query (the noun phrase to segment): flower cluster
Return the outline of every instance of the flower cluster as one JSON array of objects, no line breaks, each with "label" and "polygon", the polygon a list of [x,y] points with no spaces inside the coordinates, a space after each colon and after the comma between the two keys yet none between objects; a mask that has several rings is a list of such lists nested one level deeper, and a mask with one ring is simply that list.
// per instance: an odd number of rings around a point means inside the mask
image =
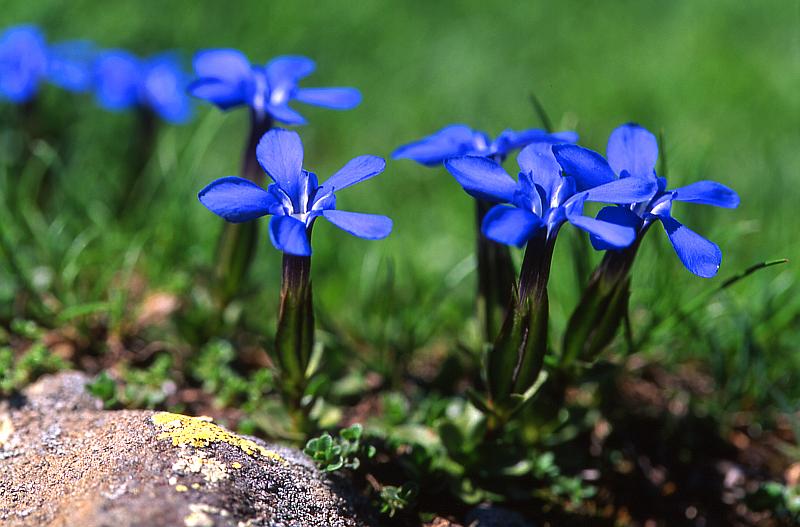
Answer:
[{"label": "flower cluster", "polygon": [[[672,216],[672,204],[676,201],[711,205],[733,209],[739,205],[739,198],[735,191],[715,181],[700,181],[668,191],[666,179],[656,175],[655,167],[658,156],[658,144],[654,135],[641,126],[632,123],[620,126],[610,134],[607,149],[607,160],[595,152],[575,145],[562,145],[554,147],[556,157],[566,173],[591,181],[606,181],[616,177],[629,180],[652,180],[654,189],[650,195],[627,202],[620,201],[612,202],[625,206],[607,207],[598,212],[597,220],[636,230],[637,236],[642,236],[654,222],[660,222],[680,260],[688,270],[699,276],[708,278],[717,274],[721,261],[721,252],[718,246],[683,225]],[[591,240],[595,249],[601,250],[618,248],[593,233]]]},{"label": "flower cluster", "polygon": [[188,88],[191,94],[214,104],[223,110],[245,105],[261,116],[267,116],[290,125],[305,124],[305,118],[288,105],[293,100],[304,103],[339,110],[353,109],[361,102],[361,93],[354,88],[341,87],[319,88],[299,88],[298,82],[315,71],[315,63],[311,59],[300,56],[282,56],[274,58],[264,66],[252,65],[243,53],[232,49],[215,49],[199,52],[194,59],[194,69],[197,77]]},{"label": "flower cluster", "polygon": [[517,158],[520,169],[518,181],[514,181],[497,162],[483,157],[465,156],[450,159],[445,162],[446,167],[468,193],[474,197],[499,204],[492,208],[483,220],[482,231],[488,238],[504,244],[521,246],[541,231],[549,238],[554,238],[563,223],[568,222],[588,232],[612,247],[624,247],[633,242],[636,233],[633,228],[599,220],[582,215],[585,201],[595,201],[611,203],[630,203],[648,198],[656,189],[655,181],[639,178],[612,178],[605,180],[596,180],[564,174],[553,153],[554,146],[544,143],[526,146]]},{"label": "flower cluster", "polygon": [[[608,140],[607,159],[595,152],[575,144],[538,142],[525,147],[517,158],[520,169],[518,181],[514,181],[496,160],[472,155],[453,157],[445,161],[446,167],[470,196],[498,204],[483,219],[482,231],[488,238],[504,244],[521,246],[543,229],[548,237],[554,237],[563,223],[568,222],[588,232],[594,247],[599,250],[615,250],[627,247],[656,221],[662,224],[676,252],[686,268],[698,276],[710,277],[715,275],[721,262],[721,253],[718,247],[677,221],[671,214],[672,202],[682,201],[732,208],[738,207],[739,199],[734,190],[714,181],[702,181],[672,190],[666,190],[666,178],[656,176],[655,167],[658,156],[658,146],[655,136],[639,125],[627,124],[615,129]],[[603,202],[617,205],[603,208],[594,218],[583,215],[584,202]]]},{"label": "flower cluster", "polygon": [[0,37],[0,97],[16,103],[27,103],[37,95],[43,81],[73,92],[92,92],[100,106],[111,111],[125,110],[138,107],[151,111],[168,122],[183,123],[191,117],[191,108],[186,91],[188,80],[176,57],[166,53],[144,60],[124,50],[100,50],[88,41],[71,41],[49,45],[40,30],[32,26],[18,26],[6,30]]}]

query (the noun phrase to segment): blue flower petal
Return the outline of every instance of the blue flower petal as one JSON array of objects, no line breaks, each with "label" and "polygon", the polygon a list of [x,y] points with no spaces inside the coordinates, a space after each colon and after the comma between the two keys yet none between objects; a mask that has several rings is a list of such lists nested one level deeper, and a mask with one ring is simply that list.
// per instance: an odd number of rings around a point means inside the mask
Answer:
[{"label": "blue flower petal", "polygon": [[306,123],[305,119],[301,114],[290,107],[286,104],[279,105],[267,105],[267,111],[275,120],[291,125],[301,125]]},{"label": "blue flower petal", "polygon": [[265,66],[266,77],[270,90],[280,89],[293,86],[301,79],[311,74],[315,69],[315,64],[313,60],[303,56],[294,56],[288,55],[274,58]]},{"label": "blue flower petal", "polygon": [[566,217],[567,221],[575,226],[584,230],[608,246],[615,248],[623,248],[629,246],[636,238],[636,229],[628,225],[621,225],[600,220],[582,215],[583,205],[586,199],[584,196],[564,207]]},{"label": "blue flower petal", "polygon": [[[608,206],[600,210],[596,217],[597,220],[604,222],[633,228],[637,233],[642,222],[641,218],[628,208],[620,206]],[[595,250],[604,250],[615,249],[618,248],[607,243],[602,239],[592,234],[590,240]]]},{"label": "blue flower petal", "polygon": [[350,234],[361,238],[373,240],[382,239],[388,236],[392,229],[393,224],[391,219],[385,216],[334,210],[324,210],[321,214],[329,221],[339,228]]},{"label": "blue flower petal", "polygon": [[0,35],[0,98],[5,98],[17,103],[26,102],[36,95],[41,78],[45,74],[47,65],[46,46],[44,37],[37,27],[24,25],[10,28]]},{"label": "blue flower petal", "polygon": [[555,143],[575,143],[578,141],[579,137],[578,133],[573,131],[561,131],[559,132],[554,132],[550,134],[550,137],[556,140]]},{"label": "blue flower petal", "polygon": [[127,109],[137,104],[139,96],[139,85],[141,73],[141,65],[139,59],[126,51],[116,50],[103,53],[96,61],[94,69],[95,83],[95,93],[98,103],[103,107],[109,110],[115,111]]},{"label": "blue flower petal", "polygon": [[212,49],[198,52],[193,59],[193,65],[197,79],[190,84],[188,90],[191,95],[211,102],[224,111],[239,105],[248,104],[254,91],[255,81],[253,70],[246,56],[236,49]]},{"label": "blue flower petal", "polygon": [[534,236],[537,230],[543,226],[541,218],[528,210],[502,205],[497,205],[491,209],[484,218],[481,230],[487,238],[500,243],[522,247],[528,240]]},{"label": "blue flower petal", "polygon": [[735,191],[724,185],[713,181],[699,181],[689,185],[672,190],[674,194],[673,199],[679,201],[710,205],[727,208],[734,208],[738,207],[740,200],[738,195]]},{"label": "blue flower petal", "polygon": [[86,41],[69,41],[56,44],[50,47],[47,65],[47,80],[53,84],[69,91],[80,92],[88,90],[91,86],[92,79],[91,64],[96,52],[92,44]]},{"label": "blue flower petal", "polygon": [[234,85],[253,78],[252,68],[249,61],[245,55],[239,51],[234,49],[212,49],[198,52],[193,59],[193,65],[196,75],[200,78],[214,79]]},{"label": "blue flower petal", "polygon": [[190,95],[205,100],[214,104],[220,109],[224,111],[246,103],[247,93],[241,85],[210,79],[199,79],[194,81],[188,86],[187,90]]},{"label": "blue flower petal", "polygon": [[145,98],[154,111],[167,121],[174,123],[182,123],[187,121],[192,113],[189,101],[186,95],[186,79],[176,59],[169,55],[154,58],[148,63],[142,86]]},{"label": "blue flower petal", "polygon": [[577,134],[574,132],[561,132],[554,134],[549,133],[542,129],[532,129],[517,131],[508,129],[503,131],[499,134],[494,142],[494,150],[498,153],[504,155],[511,151],[531,144],[538,143],[556,144],[561,143],[574,143],[577,139]]},{"label": "blue flower petal", "polygon": [[634,123],[629,123],[616,128],[609,137],[607,148],[608,162],[615,172],[620,175],[625,171],[636,177],[649,177],[653,174],[658,156],[658,143],[656,137],[646,129]]},{"label": "blue flower petal", "polygon": [[575,179],[577,190],[581,191],[589,189],[602,184],[608,183],[617,179],[615,174],[605,159],[598,153],[576,145],[566,144],[553,145],[553,152],[565,175],[571,176]]},{"label": "blue flower petal", "polygon": [[294,97],[297,100],[304,103],[333,109],[346,110],[351,109],[359,105],[362,99],[361,94],[358,89],[343,87],[332,87],[328,88],[301,88],[296,90]]},{"label": "blue flower petal", "polygon": [[597,186],[585,191],[584,194],[588,201],[622,204],[628,204],[646,201],[650,200],[657,192],[658,186],[655,176],[651,173],[650,177],[640,177],[634,176],[622,178],[614,181]]},{"label": "blue flower petal", "polygon": [[268,214],[279,213],[282,209],[280,202],[271,193],[248,180],[238,177],[231,176],[218,179],[212,182],[199,192],[198,198],[203,205],[211,211],[228,221],[234,223],[249,221]]},{"label": "blue flower petal", "polygon": [[303,147],[299,135],[295,132],[278,128],[274,128],[265,133],[257,145],[256,154],[258,161],[265,171],[291,199],[297,208],[299,201],[299,195],[301,188],[305,181],[302,173],[303,155]]},{"label": "blue flower petal", "polygon": [[321,195],[328,191],[333,191],[335,192],[375,176],[383,172],[386,165],[385,161],[380,157],[369,155],[362,155],[351,160],[339,170],[330,177],[322,186],[318,192]]},{"label": "blue flower petal", "polygon": [[270,222],[269,228],[270,238],[273,244],[277,249],[286,253],[298,256],[311,256],[312,250],[305,223],[291,216],[274,216]]},{"label": "blue flower petal", "polygon": [[547,197],[553,196],[556,187],[561,179],[561,168],[556,159],[552,151],[552,145],[547,143],[535,143],[525,147],[517,157],[517,161],[520,168],[521,172],[532,174],[532,180],[543,188]]},{"label": "blue flower petal", "polygon": [[721,251],[717,245],[694,232],[670,216],[661,216],[661,222],[678,256],[685,267],[695,275],[706,278],[710,278],[716,275],[720,266],[722,256]]},{"label": "blue flower petal", "polygon": [[474,156],[464,156],[449,159],[445,161],[445,166],[461,185],[467,193],[476,198],[494,202],[511,202],[518,184],[514,181],[497,162],[487,158]]},{"label": "blue flower petal", "polygon": [[456,124],[444,128],[424,138],[397,148],[391,156],[395,159],[408,158],[428,166],[438,165],[446,159],[468,153],[473,149],[473,143],[474,131],[466,125]]}]

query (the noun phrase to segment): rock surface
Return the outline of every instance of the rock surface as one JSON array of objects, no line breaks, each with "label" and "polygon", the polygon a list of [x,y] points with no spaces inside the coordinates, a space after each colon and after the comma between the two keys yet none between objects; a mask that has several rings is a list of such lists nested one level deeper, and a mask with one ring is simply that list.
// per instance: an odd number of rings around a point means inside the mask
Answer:
[{"label": "rock surface", "polygon": [[87,379],[80,373],[64,373],[43,378],[17,399],[0,402],[0,526],[97,527],[224,527],[365,527],[375,524],[361,501],[342,480],[332,479],[320,473],[306,456],[293,449],[265,444],[258,440],[235,435],[205,419],[145,411],[103,411],[100,403],[83,390]]}]

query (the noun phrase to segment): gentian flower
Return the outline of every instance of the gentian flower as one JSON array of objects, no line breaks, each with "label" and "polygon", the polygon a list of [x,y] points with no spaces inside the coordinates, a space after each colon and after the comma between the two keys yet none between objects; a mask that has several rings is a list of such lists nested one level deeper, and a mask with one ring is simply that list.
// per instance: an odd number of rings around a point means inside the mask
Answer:
[{"label": "gentian flower", "polygon": [[100,54],[94,63],[95,93],[98,102],[102,107],[112,111],[121,111],[136,107],[145,108],[152,111],[166,121],[173,123],[182,123],[188,120],[191,114],[190,102],[185,92],[187,80],[176,59],[170,54],[159,55],[148,60],[142,60],[130,53],[122,50],[112,50]]},{"label": "gentian flower", "polygon": [[74,41],[59,43],[48,46],[43,35],[35,26],[18,26],[9,29],[0,36],[0,98],[6,98],[19,104],[31,100],[37,93],[41,82],[46,81],[67,90],[75,92],[87,91],[91,84],[90,68],[93,52],[91,45],[84,41]]},{"label": "gentian flower", "polygon": [[257,146],[256,153],[259,164],[274,182],[266,190],[247,179],[236,177],[226,177],[216,180],[199,192],[198,199],[211,211],[232,223],[246,222],[267,215],[273,216],[270,222],[270,237],[274,246],[285,253],[298,256],[310,256],[312,252],[309,235],[314,222],[319,217],[323,217],[339,228],[355,236],[367,239],[381,239],[389,235],[393,222],[385,216],[342,211],[336,209],[336,192],[381,173],[385,167],[384,159],[367,155],[353,159],[320,186],[314,173],[303,169],[303,148],[299,135],[292,131],[275,128],[266,133]]},{"label": "gentian flower", "polygon": [[78,40],[59,43],[50,46],[48,52],[47,71],[46,75],[49,82],[66,90],[76,92],[83,92],[89,90],[92,85],[92,64],[97,51],[89,41]]},{"label": "gentian flower", "polygon": [[400,147],[392,154],[393,159],[408,158],[427,166],[435,166],[450,158],[467,155],[489,157],[502,161],[512,151],[533,143],[572,143],[578,140],[577,133],[570,131],[549,133],[541,129],[531,129],[516,131],[508,129],[501,132],[493,142],[486,133],[461,124],[456,124],[444,128],[422,139]]},{"label": "gentian flower", "polygon": [[[683,187],[667,191],[666,178],[656,176],[655,167],[658,156],[658,144],[654,135],[639,125],[631,123],[620,126],[614,130],[609,138],[607,149],[607,161],[595,152],[573,145],[561,145],[554,147],[556,157],[566,172],[591,181],[604,181],[618,176],[622,178],[646,178],[657,181],[657,192],[653,196],[622,207],[606,207],[598,213],[597,220],[635,229],[640,237],[655,221],[661,223],[676,253],[686,268],[697,276],[709,278],[716,274],[721,264],[721,252],[718,246],[686,227],[673,217],[671,211],[673,202],[678,201],[710,205],[727,208],[736,208],[740,201],[736,192],[724,185],[711,181],[699,181]],[[597,236],[591,236],[593,246],[599,250],[618,248]]]},{"label": "gentian flower", "polygon": [[269,116],[278,121],[288,124],[305,124],[305,118],[288,105],[291,100],[333,109],[344,110],[355,108],[361,101],[360,92],[354,88],[339,87],[323,88],[298,88],[299,81],[315,71],[315,62],[303,56],[282,56],[274,58],[264,66],[252,65],[243,53],[232,49],[214,49],[200,52],[194,57],[194,67],[197,78],[188,88],[191,94],[214,104],[223,111],[240,106],[250,107],[258,116]]},{"label": "gentian flower", "polygon": [[32,26],[18,26],[7,29],[0,37],[0,98],[4,98],[16,103],[23,103],[29,101],[36,95],[40,82],[47,70],[47,47],[44,37],[38,29]]},{"label": "gentian flower", "polygon": [[514,181],[496,161],[482,157],[468,156],[453,158],[445,161],[445,166],[469,194],[476,198],[496,203],[483,220],[482,231],[488,238],[503,244],[521,246],[533,237],[543,233],[548,240],[553,240],[562,224],[568,222],[590,233],[611,246],[619,248],[628,246],[635,238],[635,230],[631,227],[603,221],[582,215],[585,201],[616,203],[632,203],[650,198],[656,191],[655,179],[613,177],[608,180],[596,181],[585,177],[564,174],[552,152],[557,146],[542,143],[526,146],[517,157],[520,169],[518,181]]}]

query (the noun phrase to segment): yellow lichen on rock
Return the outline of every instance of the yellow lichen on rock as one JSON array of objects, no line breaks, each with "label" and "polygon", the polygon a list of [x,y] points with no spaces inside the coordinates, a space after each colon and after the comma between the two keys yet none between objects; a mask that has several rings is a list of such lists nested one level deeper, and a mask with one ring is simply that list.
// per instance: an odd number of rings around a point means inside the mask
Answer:
[{"label": "yellow lichen on rock", "polygon": [[259,455],[282,462],[287,463],[285,459],[276,453],[265,448],[255,442],[232,433],[213,423],[210,417],[193,417],[167,412],[157,412],[151,418],[152,423],[161,429],[157,439],[171,439],[173,446],[190,446],[199,448],[206,447],[213,443],[227,443],[238,448],[248,455],[254,456]]}]

